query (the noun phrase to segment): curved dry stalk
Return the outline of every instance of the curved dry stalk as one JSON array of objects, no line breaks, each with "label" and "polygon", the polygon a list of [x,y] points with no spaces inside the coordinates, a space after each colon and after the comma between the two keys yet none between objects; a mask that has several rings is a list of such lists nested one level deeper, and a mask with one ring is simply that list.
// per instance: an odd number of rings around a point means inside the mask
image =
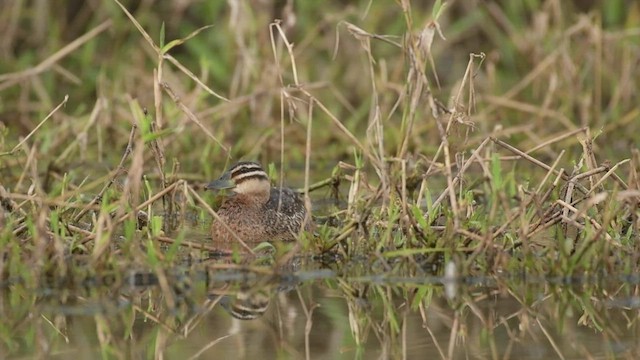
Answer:
[{"label": "curved dry stalk", "polygon": [[30,77],[38,75],[52,67],[59,61],[96,36],[109,28],[112,24],[112,20],[109,19],[103,22],[94,28],[62,48],[50,56],[34,67],[21,71],[10,73],[0,75],[0,90],[3,90],[20,82]]},{"label": "curved dry stalk", "polygon": [[104,194],[113,184],[124,169],[124,164],[126,160],[131,153],[133,149],[133,143],[135,135],[137,128],[137,124],[132,124],[132,126],[127,144],[124,152],[118,165],[107,183],[103,187],[99,193],[77,214],[73,218],[73,222],[77,222],[96,204],[101,200]]},{"label": "curved dry stalk", "polygon": [[215,219],[217,221],[225,228],[240,245],[252,255],[255,255],[255,252],[234,232],[219,216],[209,205],[192,187],[185,183],[185,185],[191,194]]},{"label": "curved dry stalk", "polygon": [[0,153],[0,156],[13,155],[23,144],[43,126],[45,122],[49,120],[58,110],[66,104],[69,98],[69,95],[65,95],[63,101],[50,112],[36,127],[15,146],[8,152]]}]

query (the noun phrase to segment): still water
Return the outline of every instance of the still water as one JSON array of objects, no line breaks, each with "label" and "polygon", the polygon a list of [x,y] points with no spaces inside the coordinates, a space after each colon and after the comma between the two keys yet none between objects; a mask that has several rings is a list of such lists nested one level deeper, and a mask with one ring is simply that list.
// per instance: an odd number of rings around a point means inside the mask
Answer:
[{"label": "still water", "polygon": [[15,279],[3,282],[0,300],[0,349],[3,358],[87,359],[92,358],[153,359],[462,359],[640,359],[639,307],[638,276],[612,276],[588,278],[564,278],[515,276],[459,277],[431,275],[421,272],[368,275],[364,266],[352,266],[348,272],[316,261],[297,259],[274,273],[273,267],[204,263],[179,270],[171,269],[156,271],[129,270],[126,275],[110,275],[56,283],[34,291]]}]

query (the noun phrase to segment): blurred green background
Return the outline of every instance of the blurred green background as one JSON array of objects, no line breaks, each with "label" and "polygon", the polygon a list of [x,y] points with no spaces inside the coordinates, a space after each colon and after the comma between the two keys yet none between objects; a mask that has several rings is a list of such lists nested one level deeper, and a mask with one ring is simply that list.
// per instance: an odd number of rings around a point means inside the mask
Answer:
[{"label": "blurred green background", "polygon": [[[292,44],[299,81],[366,146],[376,146],[369,129],[376,99],[384,126],[384,145],[389,157],[395,156],[403,136],[401,129],[408,103],[399,100],[411,85],[406,79],[409,65],[406,51],[385,41],[370,38],[375,91],[372,87],[372,73],[362,40],[349,31],[348,23],[402,45],[408,32],[419,33],[432,18],[433,1],[195,1],[148,1],[121,2],[158,45],[164,25],[165,42],[186,37],[203,26],[213,25],[182,44],[168,52],[211,89],[231,100],[227,103],[207,93],[180,70],[165,60],[162,78],[218,139],[231,149],[232,160],[251,159],[280,164],[283,132],[285,164],[295,178],[304,161],[307,107],[301,98],[297,110],[282,104],[282,90],[294,83],[293,70],[279,35],[271,24],[279,18],[284,33]],[[437,21],[445,39],[436,34],[426,72],[434,96],[448,107],[469,114],[474,128],[460,127],[452,142],[461,153],[490,134],[505,137],[525,150],[543,139],[587,125],[595,134],[604,131],[595,143],[603,159],[618,160],[638,143],[638,60],[640,56],[640,4],[635,1],[526,1],[450,1]],[[111,169],[120,157],[132,123],[137,122],[132,107],[140,106],[154,116],[154,72],[159,58],[115,1],[98,0],[79,1],[15,0],[0,3],[0,75],[0,122],[2,129],[1,151],[8,151],[68,94],[69,103],[32,137],[42,154],[49,156],[39,166],[65,170],[81,165]],[[229,160],[226,153],[181,112],[166,94],[162,94],[163,137],[168,163],[179,161],[183,174],[204,180],[216,176]],[[317,179],[327,175],[339,160],[352,162],[354,145],[317,106],[313,113],[312,158]],[[432,156],[441,140],[426,103],[421,103],[409,144],[409,154],[415,157]],[[466,84],[462,101],[453,103],[471,54],[486,54],[484,61],[474,63],[471,90]],[[107,21],[106,29],[53,62],[51,55]],[[20,169],[2,166],[3,175],[16,177]],[[558,154],[556,150],[543,150],[550,160]],[[67,150],[81,136],[80,145]]]}]

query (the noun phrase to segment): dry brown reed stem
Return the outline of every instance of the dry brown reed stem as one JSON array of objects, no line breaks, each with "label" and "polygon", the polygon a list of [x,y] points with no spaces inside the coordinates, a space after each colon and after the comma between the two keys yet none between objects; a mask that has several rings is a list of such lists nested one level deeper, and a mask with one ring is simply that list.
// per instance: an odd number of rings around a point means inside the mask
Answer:
[{"label": "dry brown reed stem", "polygon": [[[401,49],[403,48],[403,45],[390,39],[392,37],[396,37],[398,36],[382,35],[367,32],[347,21],[341,20],[336,27],[341,27],[339,26],[345,25],[348,31],[355,35],[364,36],[369,37],[373,39],[382,41]],[[332,56],[332,60],[336,59],[339,46],[339,41],[340,39],[338,30],[336,32],[335,45],[334,50]]]},{"label": "dry brown reed stem", "polygon": [[2,153],[0,153],[0,157],[13,154],[33,135],[43,126],[45,122],[49,120],[58,110],[66,104],[69,98],[69,95],[65,95],[63,101],[50,112],[41,122],[20,141],[17,145],[13,147],[11,151]]},{"label": "dry brown reed stem", "polygon": [[502,107],[516,110],[534,115],[541,115],[556,120],[566,128],[572,132],[577,130],[579,133],[581,128],[577,128],[575,124],[565,115],[557,111],[548,109],[518,101],[505,99],[501,97],[485,95],[482,98],[491,104],[495,104]]},{"label": "dry brown reed stem", "polygon": [[233,334],[224,335],[212,340],[204,346],[198,351],[186,360],[192,360],[201,359],[203,354],[208,350],[219,343],[220,341],[224,340],[229,337],[233,336],[235,334],[231,333]]},{"label": "dry brown reed stem", "polygon": [[[286,48],[291,62],[294,83],[298,88],[300,85],[298,78],[297,69],[295,59],[293,52],[293,45],[288,40],[281,26],[280,27],[281,20],[277,20],[270,24],[270,35],[272,51],[276,62],[276,66],[279,71],[281,68],[279,59],[277,55],[276,42],[273,33],[274,27],[278,32],[279,36]],[[280,80],[281,85],[285,86],[281,70],[278,73]]]},{"label": "dry brown reed stem", "polygon": [[[602,234],[605,230],[606,227],[602,227],[595,232],[586,242],[581,248],[579,252],[575,255],[576,263],[579,263],[584,255],[595,245],[598,240],[602,238]],[[629,251],[621,246],[617,248],[623,251],[627,252]],[[607,219],[609,220],[605,220],[606,223],[610,223],[611,219]],[[575,219],[575,213],[574,216]]]},{"label": "dry brown reed stem", "polygon": [[172,56],[168,54],[164,54],[163,57],[164,59],[168,60],[180,70],[184,73],[200,86],[204,90],[208,93],[217,98],[223,101],[227,102],[231,101],[229,99],[219,94],[214,91],[200,80],[199,78]]},{"label": "dry brown reed stem", "polygon": [[[538,186],[535,192],[528,197],[523,203],[520,207],[520,209],[525,209],[529,207],[531,203],[540,192],[559,163],[560,159],[561,159],[565,152],[563,149],[554,162],[551,167],[547,172],[545,176]],[[510,224],[521,215],[521,211],[519,209],[509,216],[505,223],[500,226],[491,236],[494,239],[505,231]],[[541,200],[542,203],[546,198],[544,195]],[[530,232],[526,231],[526,235]],[[546,193],[550,195],[550,192]]]},{"label": "dry brown reed stem", "polygon": [[[536,193],[539,193],[548,180],[555,171],[561,159],[565,153],[565,150],[563,149],[552,164],[550,168],[545,175],[545,176],[540,183],[536,189]],[[565,172],[562,170],[557,172],[557,176],[561,176],[561,174]]]},{"label": "dry brown reed stem", "polygon": [[338,244],[345,240],[349,238],[352,233],[357,229],[358,225],[358,221],[354,220],[350,220],[348,224],[342,227],[341,232],[338,236],[330,241],[325,242],[322,250],[327,251],[331,249]]},{"label": "dry brown reed stem", "polygon": [[[164,152],[164,147],[159,137],[155,137],[151,142],[151,147],[154,157],[157,168],[161,178],[161,185],[163,189],[167,187],[167,181],[165,171],[165,166],[166,162]],[[170,215],[173,211],[173,202],[163,196],[163,201],[162,203],[164,212]],[[159,129],[159,125],[156,117],[154,117],[154,121],[150,121],[150,131],[153,133],[157,133]],[[147,116],[149,115],[146,109],[144,111],[144,115]],[[156,96],[155,91],[155,81],[154,84],[154,96]],[[156,100],[157,103],[160,100]],[[143,147],[143,144],[139,145]]]},{"label": "dry brown reed stem", "polygon": [[[195,314],[185,321],[183,326],[178,332],[186,338],[198,325],[206,316],[219,302],[222,298],[222,296],[218,296],[213,300],[207,299],[205,302],[203,308],[205,310],[197,312]],[[229,286],[228,284],[221,290],[226,290]]]},{"label": "dry brown reed stem", "polygon": [[[96,101],[92,111],[86,124],[81,131],[77,134],[75,138],[61,153],[55,160],[56,163],[60,162],[67,158],[67,157],[76,146],[81,146],[82,142],[86,143],[87,138],[87,134],[89,130],[97,121],[102,110],[104,110],[107,106],[107,102],[105,98],[100,97]],[[84,151],[82,151],[80,155],[84,159]]]},{"label": "dry brown reed stem", "polygon": [[[223,96],[218,94],[203,83],[190,71],[169,54],[165,54],[162,49],[159,48],[137,20],[133,16],[118,0],[112,0],[117,3],[146,41],[152,48],[158,56],[161,56],[168,60],[193,80],[208,93],[224,101],[230,101]],[[188,38],[211,26],[207,26],[199,29],[187,37]]]},{"label": "dry brown reed stem", "polygon": [[202,263],[205,264],[208,271],[227,270],[236,270],[249,272],[254,273],[260,275],[268,275],[273,276],[277,274],[277,269],[271,267],[259,266],[248,265],[244,264],[226,263],[218,263],[216,259],[211,259],[208,261],[214,262],[210,264],[206,261]]},{"label": "dry brown reed stem", "polygon": [[[179,185],[183,184],[183,180],[178,180],[177,182],[172,184],[166,188],[156,194],[144,202],[139,205],[134,209],[130,212],[121,216],[112,223],[113,226],[123,222],[133,214],[136,214],[143,209],[159,199],[169,192],[175,189]],[[97,234],[93,233],[85,238],[80,242],[83,244],[95,239]]]},{"label": "dry brown reed stem", "polygon": [[[270,25],[271,47],[278,71],[281,87],[285,86],[273,32],[274,27],[277,31],[286,48],[291,62],[291,67],[293,74],[295,87],[303,93],[308,98],[311,103],[317,103],[320,108],[327,114],[344,134],[356,145],[371,162],[376,170],[383,184],[388,184],[388,179],[384,157],[382,142],[381,128],[379,128],[379,149],[380,153],[378,157],[368,150],[364,146],[325,106],[300,85],[295,59],[293,52],[293,46],[288,40],[280,25],[280,21],[276,21]],[[288,104],[292,104],[289,99],[288,92],[283,89],[280,93],[288,100]],[[376,93],[375,88],[375,81],[373,69],[371,67],[371,80],[374,85],[374,94]],[[281,157],[284,157],[284,142],[281,145]],[[373,61],[371,53],[369,51],[369,60]],[[284,141],[284,135],[281,133],[281,140]],[[283,115],[281,110],[281,121],[283,121]],[[389,186],[384,186],[385,192]],[[283,107],[281,98],[281,108]],[[283,178],[281,173],[281,179]]]},{"label": "dry brown reed stem", "polygon": [[[384,145],[384,131],[381,119],[381,114],[378,90],[376,84],[375,69],[375,60],[371,51],[371,34],[352,24],[347,23],[347,29],[359,42],[367,57],[371,88],[372,100],[367,129],[367,135],[373,132],[373,139],[369,141],[373,150],[371,154],[377,154],[376,170],[386,192],[385,201],[388,197],[389,193],[388,188],[389,180],[389,176],[386,163],[384,160],[385,156]],[[416,107],[414,106],[409,108],[410,113],[414,112]],[[412,115],[408,116],[411,124],[413,119]],[[421,90],[416,91],[418,97],[420,96]],[[406,134],[403,141],[407,141]],[[403,155],[398,156],[403,158]]]},{"label": "dry brown reed stem", "polygon": [[[504,99],[509,99],[520,93],[520,92],[528,87],[536,79],[550,66],[556,61],[556,57],[561,53],[560,51],[561,47],[558,47],[537,64],[535,68],[526,75],[508,91],[500,97]],[[480,117],[485,117],[499,107],[497,104],[489,104],[482,113],[479,114]]]},{"label": "dry brown reed stem", "polygon": [[445,165],[443,171],[446,177],[447,183],[447,189],[444,191],[448,194],[451,210],[453,214],[454,231],[460,228],[460,218],[459,216],[460,212],[455,191],[455,185],[451,167],[452,165],[447,132],[443,128],[441,123],[437,117],[436,119],[437,126],[440,133],[440,138],[444,153],[444,161]]},{"label": "dry brown reed stem", "polygon": [[159,85],[163,82],[163,57],[159,56],[158,59],[158,65],[153,71],[153,83],[154,105],[155,113],[154,122],[159,130],[164,128],[163,118],[162,101],[162,94],[161,85]]},{"label": "dry brown reed stem", "polygon": [[372,155],[354,135],[344,126],[341,122],[327,107],[304,88],[300,86],[299,90],[310,99],[313,99],[314,103],[329,117],[336,126],[362,153],[371,161],[372,165],[377,166],[378,159]]},{"label": "dry brown reed stem", "polygon": [[96,36],[110,27],[113,21],[109,20],[106,20],[91,30],[65,46],[44,60],[34,67],[24,70],[0,75],[0,91],[19,83],[30,77],[36,76],[47,70],[53,66],[59,61]]},{"label": "dry brown reed stem", "polygon": [[561,141],[582,132],[582,133],[586,133],[588,127],[582,127],[562,134],[542,142],[541,143],[526,151],[525,153],[529,154],[547,146]]},{"label": "dry brown reed stem", "polygon": [[[41,197],[35,195],[31,195],[19,193],[12,193],[4,192],[0,185],[0,201],[3,201],[3,198],[14,200],[20,200],[35,201],[42,205],[78,209],[84,209],[88,204],[81,204],[69,202],[64,200]],[[23,211],[19,205],[12,201],[11,203],[15,205],[14,210],[19,210]],[[97,205],[93,205],[89,210],[98,210],[101,208]]]},{"label": "dry brown reed stem", "polygon": [[[593,149],[593,138],[591,132],[589,128],[587,128],[586,133],[584,137],[579,137],[578,140],[583,149],[581,163],[584,163],[587,169],[590,170],[596,169],[598,166]],[[598,181],[599,177],[596,175],[588,177],[588,181],[591,189],[594,187],[594,183]],[[573,172],[578,171],[577,165]]]},{"label": "dry brown reed stem", "polygon": [[[429,83],[424,70],[423,59],[424,51],[417,46],[417,41],[414,41],[413,34],[409,34],[409,44],[408,53],[411,63],[407,77],[407,85],[415,81],[416,83],[409,104],[409,124],[397,157],[404,158],[406,153],[406,149],[408,145],[407,141],[409,132],[413,126],[413,119],[415,116],[415,111],[417,107],[417,103],[420,99],[423,87],[427,88],[424,92],[430,107],[433,118],[437,122],[440,114],[443,110],[448,113],[449,111],[443,107],[440,107],[433,97]],[[428,174],[431,170],[443,149],[444,143],[441,142],[426,172]],[[409,29],[413,28],[409,25],[413,22],[410,12],[405,11],[405,19]],[[413,81],[410,79],[418,79]],[[420,59],[415,58],[420,56]]]},{"label": "dry brown reed stem", "polygon": [[[22,167],[22,171],[13,189],[22,189],[22,184],[24,180],[27,176],[28,171],[33,167],[33,163],[37,161],[36,152],[37,146],[32,146],[31,148],[25,143],[23,143],[23,150],[27,155],[25,163]],[[40,181],[40,177],[34,177],[33,181],[36,188]],[[28,191],[30,193],[34,190],[30,188]]]},{"label": "dry brown reed stem", "polygon": [[[469,56],[469,60],[462,79],[461,84],[454,100],[454,104],[459,104],[462,96],[462,91],[466,83],[469,82],[470,89],[473,89],[472,75],[472,71],[475,58],[480,58],[481,62],[486,57],[484,53],[477,54],[471,53]],[[457,111],[450,111],[449,118],[447,123],[446,132],[447,136],[448,136],[452,125],[454,121],[454,117],[457,115]],[[472,98],[470,97],[469,101],[472,101]],[[471,111],[470,107],[467,111]]]},{"label": "dry brown reed stem", "polygon": [[449,186],[456,186],[468,168],[474,163],[474,159],[479,153],[486,145],[491,138],[485,138],[478,146],[473,152],[469,158],[460,169],[457,175],[452,179],[452,185],[448,184],[447,188],[443,191],[433,203],[433,208],[436,208],[444,199],[450,191]]},{"label": "dry brown reed stem", "polygon": [[[105,180],[111,178],[117,170],[116,168],[105,175],[99,178],[97,178],[86,184],[84,182],[87,178],[83,181],[82,186],[77,186],[74,190],[70,191],[65,191],[65,193],[60,195],[57,197],[58,201],[68,201],[65,199],[69,199],[77,196],[80,194],[85,194],[89,190],[103,184]],[[73,206],[75,208],[80,208],[87,205],[83,205]]]},{"label": "dry brown reed stem", "polygon": [[[173,328],[161,320],[156,316],[133,302],[131,302],[132,308],[143,315],[146,321],[147,319],[152,321],[164,328],[166,330],[171,332],[175,331]],[[127,297],[123,296],[120,297],[126,300],[127,301],[131,301]]]},{"label": "dry brown reed stem", "polygon": [[[474,252],[479,252],[479,249],[483,249],[487,243],[487,238],[486,236],[484,237],[477,234],[469,231],[465,229],[458,229],[457,228],[456,233],[472,239],[481,243],[482,244],[478,246]],[[475,256],[472,256],[470,260],[469,258],[469,263],[472,263]],[[490,237],[489,240],[491,239]]]},{"label": "dry brown reed stem", "polygon": [[565,360],[566,358],[563,354],[560,348],[554,339],[553,335],[549,333],[546,328],[540,320],[540,318],[536,318],[536,322],[543,333],[558,356],[560,360]]},{"label": "dry brown reed stem", "polygon": [[[550,166],[538,160],[522,151],[507,143],[501,140],[491,137],[492,141],[506,149],[518,155],[532,163],[548,171],[552,170],[551,168]],[[553,171],[561,176],[563,180],[567,181],[571,180],[570,176],[563,172],[558,172],[557,170],[553,170]],[[583,193],[587,193],[588,190],[580,184],[576,184],[576,187]]]},{"label": "dry brown reed stem", "polygon": [[[161,177],[162,187],[166,187],[166,177],[164,169],[166,162],[164,152],[164,148],[162,142],[156,136],[151,142],[151,147],[152,151],[158,171]],[[156,121],[151,121],[150,124],[152,133],[157,133],[159,128]],[[145,116],[147,116],[147,113],[145,109]]]},{"label": "dry brown reed stem", "polygon": [[181,101],[179,96],[177,96],[166,82],[160,84],[163,88],[182,112],[193,122],[211,139],[216,143],[230,156],[230,152],[228,148],[221,143],[209,130],[208,128],[204,126],[196,115],[185,105]]},{"label": "dry brown reed stem", "polygon": [[[573,181],[569,181],[566,185],[565,192],[564,196],[565,198],[564,202],[569,204],[572,202],[573,196],[573,192],[576,184],[577,183]],[[562,216],[564,217],[568,217],[570,209],[567,207],[563,207],[562,210]]]},{"label": "dry brown reed stem", "polygon": [[330,241],[324,243],[323,251],[329,250],[338,244],[344,241],[350,237],[353,232],[360,226],[366,226],[366,221],[371,212],[373,208],[373,204],[382,196],[382,192],[381,185],[378,185],[373,194],[368,200],[364,207],[364,211],[360,213],[358,217],[352,216],[348,217],[351,219],[346,225],[342,227],[340,234],[335,238]]},{"label": "dry brown reed stem", "polygon": [[[200,196],[192,187],[185,183],[185,186],[194,198],[213,216],[215,220],[225,228],[240,245],[252,255],[255,255],[255,252],[232,230],[206,202]],[[212,239],[214,242],[218,239]]]},{"label": "dry brown reed stem", "polygon": [[446,355],[445,355],[443,350],[439,343],[438,339],[431,328],[427,323],[427,319],[426,310],[423,304],[423,302],[420,302],[419,308],[422,319],[422,327],[427,330],[428,333],[441,359],[447,359]]},{"label": "dry brown reed stem", "polygon": [[180,246],[186,247],[191,249],[211,251],[212,252],[220,251],[220,249],[203,243],[189,241],[185,240],[179,241],[175,239],[163,236],[155,236],[154,239],[164,243],[173,244],[179,243]]},{"label": "dry brown reed stem", "polygon": [[338,175],[339,176],[330,177],[312,184],[308,184],[308,189],[302,188],[298,188],[294,190],[297,192],[303,194],[308,191],[308,192],[312,192],[321,188],[332,185],[339,181],[343,177]]},{"label": "dry brown reed stem", "polygon": [[[168,193],[172,191],[178,187],[184,184],[186,182],[179,180],[162,190],[158,192],[144,202],[137,206],[135,208],[132,213],[136,213],[141,210],[150,205],[154,202],[161,198]],[[116,225],[124,221],[129,217],[131,213],[123,215],[116,220]]]},{"label": "dry brown reed stem", "polygon": [[[577,134],[582,132],[586,133],[586,127],[576,129],[572,131],[566,132],[562,134],[542,142],[530,149],[523,153],[530,154],[545,147],[555,143],[559,142]],[[516,160],[522,158],[518,155],[513,155],[511,156],[504,156],[499,159],[501,160]]]},{"label": "dry brown reed stem", "polygon": [[[280,160],[279,187],[282,189],[284,186],[284,169],[285,165],[284,160],[284,151],[285,143],[284,145],[285,129],[285,99],[289,109],[289,113],[290,117],[293,117],[292,112],[296,110],[296,106],[283,86],[280,92]],[[277,210],[279,212],[281,208],[282,203],[280,198]]]},{"label": "dry brown reed stem", "polygon": [[[617,168],[624,164],[630,162],[630,159],[626,159],[617,163],[606,172],[593,186],[585,195],[588,195],[592,192],[604,182],[608,177],[611,177],[625,190],[629,189],[628,188],[627,184],[614,173]],[[602,170],[607,170],[606,166],[597,169],[605,168]]]},{"label": "dry brown reed stem", "polygon": [[[556,210],[556,206],[551,206],[543,213],[539,220],[535,223],[530,225],[527,233],[533,235],[532,231],[536,229],[540,226],[544,224],[543,228],[539,229],[536,233],[545,229],[549,226],[558,222],[559,221],[556,216],[551,214]],[[544,204],[551,195],[554,189],[556,189],[560,183],[561,178],[561,174],[565,173],[564,169],[561,168],[550,188],[549,188],[537,203]],[[550,216],[553,220],[549,222],[545,222]]]},{"label": "dry brown reed stem", "polygon": [[447,354],[447,359],[453,359],[454,351],[456,347],[455,344],[457,343],[456,339],[458,338],[458,333],[460,330],[460,315],[457,310],[454,315],[450,333]]},{"label": "dry brown reed stem", "polygon": [[[528,230],[529,237],[531,238],[544,231],[555,225],[560,222],[561,218],[561,213],[557,212],[552,216],[546,216],[542,217],[540,221],[535,224],[531,225]],[[545,219],[547,219],[549,218],[551,219],[545,222]],[[550,214],[553,211],[549,211]]]},{"label": "dry brown reed stem", "polygon": [[[562,35],[562,39],[556,48],[541,61],[534,68],[509,90],[500,97],[503,99],[511,99],[527,88],[537,79],[551,66],[552,66],[559,56],[563,54],[566,50],[566,43],[573,35],[591,26],[589,19],[587,17],[583,17],[575,24],[566,30]],[[499,106],[495,104],[490,104],[477,116],[483,118],[494,111]],[[570,128],[574,127],[572,123]]]},{"label": "dry brown reed stem", "polygon": [[[604,227],[594,219],[584,212],[589,208],[585,206],[584,210],[579,210],[570,204],[559,199],[555,202],[560,205],[565,209],[569,210],[574,214],[571,218],[567,214],[563,213],[562,218],[566,220],[570,220],[573,224],[577,224],[576,219],[580,217],[588,221],[593,225],[596,230],[600,230]],[[612,242],[613,240],[609,234],[605,232],[604,235],[607,241],[616,247],[621,247],[621,245],[616,243]],[[581,229],[584,229],[584,225],[578,224]],[[603,194],[605,198],[608,195]]]},{"label": "dry brown reed stem", "polygon": [[[125,171],[126,177],[123,184],[121,195],[118,201],[119,205],[116,210],[115,215],[116,218],[125,213],[129,206],[134,207],[140,202],[140,192],[144,175],[144,163],[145,145],[142,137],[137,137],[133,150],[130,156],[129,168]],[[127,214],[132,218],[136,218],[138,214],[131,212]],[[138,121],[142,121],[142,119],[138,119]],[[149,213],[152,211],[149,208]]]},{"label": "dry brown reed stem", "polygon": [[117,178],[124,170],[124,163],[131,153],[133,149],[133,143],[137,127],[136,123],[132,125],[128,141],[125,150],[117,167],[115,171],[107,183],[103,187],[99,193],[73,218],[73,222],[77,222],[89,211],[91,207],[99,202],[102,198],[104,194],[115,182]]},{"label": "dry brown reed stem", "polygon": [[310,352],[310,334],[313,327],[313,313],[315,309],[320,305],[316,303],[311,303],[308,307],[305,301],[301,291],[299,287],[297,287],[296,290],[302,309],[306,319],[305,326],[305,359],[309,360],[311,359]]},{"label": "dry brown reed stem", "polygon": [[[554,208],[550,208],[541,218],[540,221],[534,224],[530,227],[530,231],[534,231],[531,235],[536,234],[543,230],[544,230],[557,223],[564,218],[569,218],[569,211],[572,211],[573,206],[578,203],[584,201],[585,198],[577,199],[573,201],[573,190],[576,185],[578,180],[593,176],[603,172],[607,170],[607,167],[600,167],[571,177],[567,184],[564,201],[558,200],[564,204],[569,204],[569,206],[563,206],[561,212],[552,216],[551,220],[547,222],[540,228],[538,228],[546,218],[550,215]],[[629,161],[629,158],[620,162],[610,169],[607,172],[593,188],[586,193],[588,195],[608,177],[613,173],[617,167]],[[595,205],[594,198],[590,198],[588,203]],[[594,226],[600,232],[602,231],[602,227],[598,228],[595,224]],[[612,239],[609,235],[605,233],[608,239]],[[586,207],[589,208],[591,204]]]},{"label": "dry brown reed stem", "polygon": [[[153,269],[156,276],[158,280],[158,284],[163,295],[165,302],[166,300],[167,305],[170,309],[174,309],[176,305],[176,300],[168,279],[166,275],[166,271],[160,264],[156,264]],[[154,247],[154,244],[149,245]]]},{"label": "dry brown reed stem", "polygon": [[310,194],[309,196],[310,188],[310,177],[311,155],[311,149],[312,151],[311,142],[312,136],[313,114],[313,110],[314,100],[310,98],[309,105],[308,115],[307,122],[307,127],[305,149],[305,161],[304,184],[304,196],[306,211],[305,219],[305,223],[311,220],[311,212],[312,208]]}]

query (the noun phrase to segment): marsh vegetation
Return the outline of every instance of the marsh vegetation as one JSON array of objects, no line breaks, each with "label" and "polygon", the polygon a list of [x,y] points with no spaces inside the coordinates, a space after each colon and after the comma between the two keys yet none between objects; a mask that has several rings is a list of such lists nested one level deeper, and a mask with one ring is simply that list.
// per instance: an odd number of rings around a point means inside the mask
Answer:
[{"label": "marsh vegetation", "polygon": [[[0,354],[9,358],[68,358],[71,353],[108,358],[255,358],[268,354],[275,358],[492,358],[639,358],[640,106],[640,5],[632,1],[350,1],[96,1],[83,1],[2,1],[0,14]],[[261,162],[276,187],[284,184],[298,189],[318,226],[292,243],[259,245],[248,254],[234,247],[223,257],[208,228],[225,193],[205,191],[204,186],[240,159]]]}]

